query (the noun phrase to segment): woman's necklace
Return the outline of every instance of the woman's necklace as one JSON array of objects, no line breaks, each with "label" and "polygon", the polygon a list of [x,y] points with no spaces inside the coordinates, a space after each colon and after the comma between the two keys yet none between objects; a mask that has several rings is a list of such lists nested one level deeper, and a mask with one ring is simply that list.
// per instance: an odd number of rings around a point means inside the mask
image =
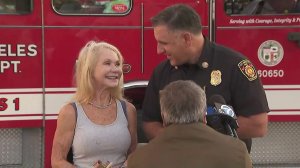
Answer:
[{"label": "woman's necklace", "polygon": [[87,103],[89,104],[96,108],[101,109],[105,109],[109,107],[112,103],[112,97],[110,97],[109,103],[104,105],[98,105],[92,102]]}]

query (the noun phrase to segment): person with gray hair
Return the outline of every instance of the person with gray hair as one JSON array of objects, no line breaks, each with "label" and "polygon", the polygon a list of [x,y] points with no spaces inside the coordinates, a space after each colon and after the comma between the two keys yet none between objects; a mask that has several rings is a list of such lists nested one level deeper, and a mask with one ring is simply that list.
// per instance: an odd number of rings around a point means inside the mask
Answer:
[{"label": "person with gray hair", "polygon": [[164,129],[161,134],[160,134],[146,145],[139,148],[129,156],[127,168],[199,168],[201,167],[206,168],[251,168],[252,166],[250,158],[244,143],[238,139],[220,133],[207,126],[205,118],[206,110],[206,100],[205,93],[202,88],[192,81],[185,80],[179,80],[169,83],[164,89],[159,92],[161,108],[161,113],[163,121]]},{"label": "person with gray hair", "polygon": [[206,99],[204,91],[197,85],[191,81],[178,81],[172,83],[163,90],[160,91],[160,95],[161,113],[163,119],[164,127],[172,124],[187,124],[199,122],[205,123],[206,103]]}]

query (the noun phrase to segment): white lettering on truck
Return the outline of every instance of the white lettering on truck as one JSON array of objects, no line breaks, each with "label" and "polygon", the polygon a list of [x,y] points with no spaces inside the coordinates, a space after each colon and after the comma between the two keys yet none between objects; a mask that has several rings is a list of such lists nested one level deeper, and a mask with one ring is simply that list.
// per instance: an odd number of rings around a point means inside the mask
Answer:
[{"label": "white lettering on truck", "polygon": [[5,57],[9,59],[15,59],[13,60],[4,60],[0,59],[0,74],[3,73],[5,73],[6,70],[8,70],[12,68],[14,73],[18,73],[22,71],[19,70],[19,66],[21,63],[22,62],[18,60],[14,60],[17,59],[19,57],[33,57],[37,56],[37,45],[33,44],[25,45],[27,44],[18,44],[14,45],[10,44],[0,44],[0,58],[3,57]]},{"label": "white lettering on truck", "polygon": [[26,46],[25,44],[18,44],[15,46],[10,45],[12,44],[0,44],[0,57],[7,56],[11,57],[18,56],[20,57],[25,56],[36,56],[37,54],[37,46],[34,44],[30,44]]}]

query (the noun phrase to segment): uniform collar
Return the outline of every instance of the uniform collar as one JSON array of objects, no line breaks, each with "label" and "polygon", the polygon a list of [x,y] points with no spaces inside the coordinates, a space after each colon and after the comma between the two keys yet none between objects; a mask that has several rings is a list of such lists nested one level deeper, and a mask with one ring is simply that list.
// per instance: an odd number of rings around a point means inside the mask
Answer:
[{"label": "uniform collar", "polygon": [[[186,64],[188,63],[178,66],[171,66],[171,69],[185,69],[189,67],[194,66],[204,70],[210,68],[212,64],[212,51],[212,44],[204,35],[204,43],[202,51],[198,60],[196,64]],[[169,60],[168,61],[170,64]]]},{"label": "uniform collar", "polygon": [[212,44],[205,36],[204,38],[204,43],[203,47],[202,52],[197,63],[198,67],[202,69],[207,69],[211,67],[212,65],[212,60],[211,62],[213,54],[212,48]]}]

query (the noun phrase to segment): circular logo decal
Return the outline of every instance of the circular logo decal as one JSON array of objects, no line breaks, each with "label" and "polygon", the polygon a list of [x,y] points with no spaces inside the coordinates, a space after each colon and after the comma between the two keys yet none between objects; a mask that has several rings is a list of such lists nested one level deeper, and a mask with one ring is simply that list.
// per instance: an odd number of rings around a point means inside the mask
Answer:
[{"label": "circular logo decal", "polygon": [[274,40],[268,40],[264,42],[260,45],[260,46],[258,50],[258,57],[261,63],[266,66],[275,66],[279,64],[282,60],[284,55],[284,51],[282,45],[278,42]]},{"label": "circular logo decal", "polygon": [[131,70],[131,65],[129,64],[123,64],[123,68],[122,66],[123,73],[129,73]]}]

